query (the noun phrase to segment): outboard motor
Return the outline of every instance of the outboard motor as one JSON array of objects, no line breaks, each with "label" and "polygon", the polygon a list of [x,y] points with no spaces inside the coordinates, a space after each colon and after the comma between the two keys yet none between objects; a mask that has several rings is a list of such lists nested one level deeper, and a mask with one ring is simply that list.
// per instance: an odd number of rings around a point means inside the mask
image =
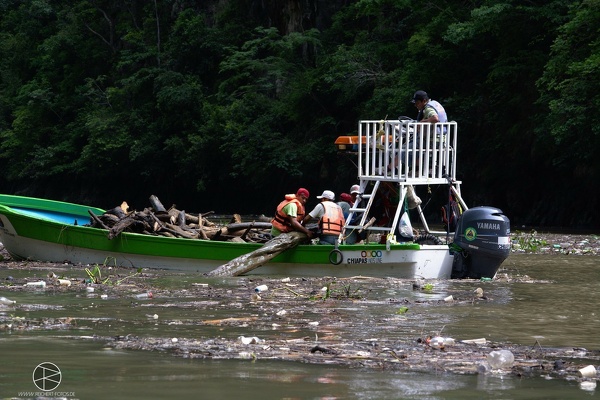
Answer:
[{"label": "outboard motor", "polygon": [[[458,250],[455,252],[451,278],[493,278],[501,264],[508,256],[510,252],[510,221],[499,208],[481,206],[466,210],[461,216],[458,221],[454,237],[454,248]],[[459,252],[457,246],[461,249]]]}]

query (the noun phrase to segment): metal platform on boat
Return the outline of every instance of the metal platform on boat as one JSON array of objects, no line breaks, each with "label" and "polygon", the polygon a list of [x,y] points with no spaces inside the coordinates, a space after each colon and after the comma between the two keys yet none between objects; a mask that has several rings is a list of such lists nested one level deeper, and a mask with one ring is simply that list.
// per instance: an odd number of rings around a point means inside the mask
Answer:
[{"label": "metal platform on boat", "polygon": [[[468,209],[460,194],[460,181],[455,180],[456,172],[456,155],[458,140],[457,122],[435,123],[421,123],[411,120],[363,120],[359,122],[357,135],[338,137],[335,143],[339,151],[354,153],[357,157],[358,177],[361,192],[347,219],[343,237],[351,230],[357,229],[385,235],[395,235],[401,215],[407,209],[404,205],[410,186],[414,187],[445,184],[450,185],[452,192],[464,210]],[[384,203],[388,215],[371,225],[372,211],[377,199]],[[442,234],[447,233],[431,231],[420,206],[416,206],[425,233]],[[360,215],[360,220],[352,223],[355,214]]]}]

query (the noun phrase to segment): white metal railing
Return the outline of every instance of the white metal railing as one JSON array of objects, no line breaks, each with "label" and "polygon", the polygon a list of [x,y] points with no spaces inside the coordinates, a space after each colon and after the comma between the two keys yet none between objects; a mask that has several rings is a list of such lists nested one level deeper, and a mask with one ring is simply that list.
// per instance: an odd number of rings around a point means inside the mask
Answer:
[{"label": "white metal railing", "polygon": [[451,122],[431,124],[412,121],[389,120],[385,121],[365,120],[359,122],[358,136],[359,150],[358,159],[359,179],[405,182],[412,184],[446,182],[448,176],[454,178],[456,174],[457,122]]},{"label": "white metal railing", "polygon": [[[466,208],[460,197],[460,182],[456,178],[457,122],[450,122],[433,124],[421,123],[411,120],[364,120],[359,122],[358,135],[349,145],[356,146],[358,151],[358,174],[361,190],[360,201],[353,205],[342,236],[346,236],[350,231],[363,229],[384,234],[395,233],[401,216],[404,210],[403,205],[410,186],[451,183],[454,192]],[[376,196],[381,199],[385,198],[390,205],[383,219],[380,215],[375,217],[380,219],[373,226],[367,222],[373,217],[371,209],[374,205]],[[416,207],[425,231],[431,233],[420,206]],[[387,186],[384,182],[393,184]]]}]

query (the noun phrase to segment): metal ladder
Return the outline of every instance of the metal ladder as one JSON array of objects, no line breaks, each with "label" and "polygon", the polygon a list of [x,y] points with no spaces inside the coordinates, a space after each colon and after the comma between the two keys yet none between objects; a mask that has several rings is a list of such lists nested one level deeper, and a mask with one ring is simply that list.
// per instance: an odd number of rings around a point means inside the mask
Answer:
[{"label": "metal ladder", "polygon": [[[396,230],[397,225],[401,215],[404,210],[404,201],[406,197],[408,188],[406,184],[402,183],[399,186],[399,198],[395,213],[391,220],[393,222],[387,226],[373,226],[369,218],[369,214],[373,206],[376,195],[380,190],[381,181],[376,179],[362,178],[360,181],[360,188],[361,192],[357,197],[355,204],[351,208],[342,233],[344,238],[350,232],[356,229],[360,231],[365,230],[380,233],[384,235],[393,234]],[[360,220],[355,224],[351,224],[355,214],[360,214]],[[367,204],[363,205],[365,200]]]}]

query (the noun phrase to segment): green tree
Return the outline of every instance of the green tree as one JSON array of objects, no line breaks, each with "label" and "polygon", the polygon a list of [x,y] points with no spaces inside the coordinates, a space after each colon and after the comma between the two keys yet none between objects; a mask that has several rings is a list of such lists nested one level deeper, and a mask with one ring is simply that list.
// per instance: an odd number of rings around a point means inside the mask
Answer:
[{"label": "green tree", "polygon": [[569,20],[560,27],[558,36],[552,46],[551,52],[542,77],[537,81],[541,94],[539,103],[547,109],[536,131],[542,146],[547,150],[547,166],[557,173],[553,179],[562,182],[569,182],[570,191],[558,191],[557,195],[565,206],[555,211],[555,205],[548,205],[540,211],[542,215],[549,212],[556,213],[559,219],[575,225],[589,225],[593,221],[598,220],[599,192],[596,186],[589,182],[596,182],[600,177],[600,161],[596,155],[600,146],[600,117],[598,111],[600,104],[600,83],[598,79],[600,72],[600,0],[585,0],[570,7]]},{"label": "green tree", "polygon": [[276,187],[285,181],[300,182],[306,178],[315,159],[323,157],[323,150],[332,146],[320,135],[318,103],[313,99],[312,88],[314,79],[309,72],[314,62],[314,53],[320,46],[315,31],[310,31],[303,34],[296,33],[280,36],[275,28],[257,28],[253,39],[246,42],[241,48],[233,50],[221,65],[221,74],[225,76],[219,89],[219,96],[224,120],[221,150],[228,157],[225,164],[231,164],[231,176],[243,178],[254,187],[272,186],[275,181]]}]

